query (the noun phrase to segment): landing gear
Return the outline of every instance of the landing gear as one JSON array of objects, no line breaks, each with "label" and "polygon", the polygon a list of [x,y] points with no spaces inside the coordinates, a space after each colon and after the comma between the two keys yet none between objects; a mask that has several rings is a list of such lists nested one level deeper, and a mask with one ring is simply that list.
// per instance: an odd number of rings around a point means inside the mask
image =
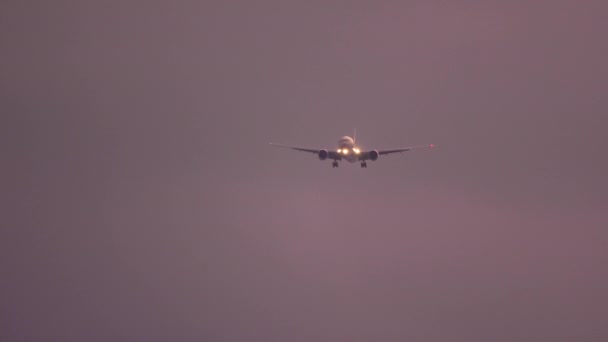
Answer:
[{"label": "landing gear", "polygon": [[334,161],[332,164],[332,168],[336,168],[340,166],[339,165],[337,161]]},{"label": "landing gear", "polygon": [[367,168],[367,163],[365,162],[361,162],[361,168]]}]

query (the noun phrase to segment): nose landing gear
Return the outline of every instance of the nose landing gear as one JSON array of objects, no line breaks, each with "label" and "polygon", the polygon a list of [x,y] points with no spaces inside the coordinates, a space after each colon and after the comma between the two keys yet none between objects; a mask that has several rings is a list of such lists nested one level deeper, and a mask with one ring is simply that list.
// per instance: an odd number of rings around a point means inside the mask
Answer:
[{"label": "nose landing gear", "polygon": [[361,168],[367,168],[367,163],[365,162],[361,162]]},{"label": "nose landing gear", "polygon": [[332,164],[332,168],[336,168],[340,166],[339,165],[337,161],[334,161]]}]

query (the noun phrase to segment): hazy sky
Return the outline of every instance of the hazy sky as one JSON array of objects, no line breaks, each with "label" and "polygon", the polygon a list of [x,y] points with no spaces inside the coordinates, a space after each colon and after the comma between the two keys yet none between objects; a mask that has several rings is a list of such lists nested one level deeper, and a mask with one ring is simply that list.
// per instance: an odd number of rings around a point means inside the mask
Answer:
[{"label": "hazy sky", "polygon": [[[603,1],[41,1],[3,0],[0,6],[0,341],[604,341],[608,339],[608,157],[608,98],[608,5]],[[434,143],[440,147],[381,158],[364,169],[348,163],[337,169],[309,154],[268,147],[268,141],[334,149],[337,139],[356,127],[363,148],[385,148]]]}]

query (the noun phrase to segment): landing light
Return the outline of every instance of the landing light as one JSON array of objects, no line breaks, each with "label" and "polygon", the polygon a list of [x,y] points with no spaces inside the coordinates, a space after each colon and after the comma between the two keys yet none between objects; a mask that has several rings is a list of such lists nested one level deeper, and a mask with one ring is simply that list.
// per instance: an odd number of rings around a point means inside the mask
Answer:
[{"label": "landing light", "polygon": [[342,151],[343,150],[339,149],[338,148],[337,153],[341,153]]},{"label": "landing light", "polygon": [[346,154],[344,155],[348,154],[348,150],[347,149],[343,149],[345,150],[342,150],[343,154]]},{"label": "landing light", "polygon": [[353,148],[353,151],[357,154],[361,153],[359,152],[361,151],[357,148]]}]

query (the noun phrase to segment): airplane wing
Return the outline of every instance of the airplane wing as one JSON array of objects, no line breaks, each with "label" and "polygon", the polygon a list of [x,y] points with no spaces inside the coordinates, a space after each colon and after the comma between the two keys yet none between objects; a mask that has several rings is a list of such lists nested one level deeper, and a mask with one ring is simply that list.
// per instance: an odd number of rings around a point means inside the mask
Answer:
[{"label": "airplane wing", "polygon": [[379,155],[385,155],[395,153],[400,153],[412,150],[412,149],[425,148],[433,148],[434,146],[432,143],[431,145],[419,146],[408,147],[402,148],[390,149],[384,150],[380,150],[378,151]]},{"label": "airplane wing", "polygon": [[[362,152],[359,158],[359,160],[366,160],[371,159],[375,160],[379,155],[386,155],[396,153],[400,153],[412,150],[412,149],[425,148],[432,148],[436,146],[432,143],[431,145],[417,146],[408,147],[391,149],[377,150],[368,151]],[[373,155],[376,154],[375,156]]]},{"label": "airplane wing", "polygon": [[[270,142],[270,145],[278,147],[289,148],[297,151],[306,152],[312,153],[318,155],[321,150],[319,149],[313,149],[301,147],[300,147],[278,144]],[[336,152],[338,151],[328,151],[328,159],[336,159],[341,160],[341,155]]]},{"label": "airplane wing", "polygon": [[304,152],[308,152],[318,154],[320,150],[318,149],[312,149],[300,147],[291,146],[279,144],[274,143],[270,142],[270,145],[280,147],[289,148],[295,150]]}]

